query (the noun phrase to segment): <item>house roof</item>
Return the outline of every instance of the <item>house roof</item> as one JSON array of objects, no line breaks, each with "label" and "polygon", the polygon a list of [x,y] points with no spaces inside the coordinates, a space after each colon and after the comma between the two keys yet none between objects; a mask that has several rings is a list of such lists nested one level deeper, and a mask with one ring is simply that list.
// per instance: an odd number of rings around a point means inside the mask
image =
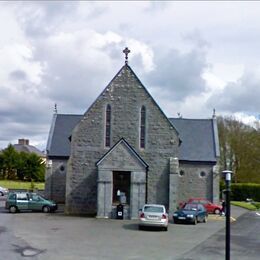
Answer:
[{"label": "house roof", "polygon": [[50,158],[52,156],[65,157],[69,157],[70,155],[70,142],[69,137],[71,136],[72,132],[72,131],[77,124],[83,117],[83,115],[61,114],[54,114],[49,134],[49,137],[47,145],[47,154]]},{"label": "house roof", "polygon": [[41,157],[45,157],[46,155],[38,149],[35,147],[31,145],[23,144],[14,144],[13,146],[15,150],[19,152],[34,153]]},{"label": "house roof", "polygon": [[216,120],[214,119],[194,119],[172,118],[168,118],[171,122],[177,129],[180,135],[180,139],[182,140],[180,147],[179,159],[183,161],[211,162],[215,162],[219,156],[219,145],[217,129]]},{"label": "house roof", "polygon": [[[219,149],[217,128],[215,119],[193,119],[173,118],[169,118],[170,121],[179,133],[181,141],[179,159],[183,161],[211,162],[215,162],[219,156]],[[83,115],[61,114],[54,114],[54,116],[50,132],[47,147],[47,154],[50,158],[51,156],[64,157],[70,157],[70,143],[69,138],[71,135],[73,129],[83,117]],[[132,148],[131,148],[135,154],[136,153]]]}]

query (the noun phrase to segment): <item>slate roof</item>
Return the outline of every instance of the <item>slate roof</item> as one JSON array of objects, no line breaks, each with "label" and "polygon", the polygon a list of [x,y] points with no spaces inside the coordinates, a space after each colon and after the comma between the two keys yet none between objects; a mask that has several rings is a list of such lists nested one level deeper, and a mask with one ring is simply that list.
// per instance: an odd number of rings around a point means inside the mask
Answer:
[{"label": "slate roof", "polygon": [[13,146],[15,150],[19,152],[34,153],[41,157],[45,157],[46,155],[38,149],[35,147],[31,145],[21,144],[14,144]]},{"label": "slate roof", "polygon": [[47,145],[47,155],[50,157],[69,157],[70,155],[70,141],[69,139],[72,133],[72,131],[77,124],[83,117],[83,115],[61,114],[54,114],[52,124],[50,130],[49,137]]},{"label": "slate roof", "polygon": [[[181,141],[179,159],[183,161],[210,162],[216,162],[219,152],[218,135],[217,131],[216,120],[210,119],[193,119],[173,118],[169,118],[170,121],[179,133]],[[73,129],[83,117],[83,115],[61,114],[55,114],[53,120],[49,136],[47,147],[47,155],[50,157],[70,157],[70,143],[69,138],[71,135]]]},{"label": "slate roof", "polygon": [[219,145],[217,129],[216,120],[214,119],[194,119],[172,118],[168,118],[177,130],[179,132],[181,141],[179,159],[183,161],[211,162],[215,162],[219,156]]}]

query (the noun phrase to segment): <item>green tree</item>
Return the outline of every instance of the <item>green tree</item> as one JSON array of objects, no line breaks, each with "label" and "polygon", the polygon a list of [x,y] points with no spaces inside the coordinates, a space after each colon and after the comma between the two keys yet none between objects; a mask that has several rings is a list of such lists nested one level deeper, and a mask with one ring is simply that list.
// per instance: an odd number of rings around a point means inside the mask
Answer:
[{"label": "green tree", "polygon": [[220,162],[221,170],[226,169],[231,169],[235,173],[233,178],[234,182],[251,182],[260,183],[260,134],[259,127],[255,126],[256,127],[251,127],[237,120],[232,117],[218,117],[218,125],[220,145],[220,153],[221,151]]},{"label": "green tree", "polygon": [[31,181],[44,181],[45,166],[41,159],[38,155],[34,153],[30,153],[27,158],[26,177],[28,179]]},{"label": "green tree", "polygon": [[3,150],[1,155],[2,159],[2,174],[4,179],[11,179],[15,178],[16,174],[16,173],[18,158],[19,155],[11,144],[9,144],[7,148]]},{"label": "green tree", "polygon": [[45,165],[40,157],[36,153],[17,152],[11,144],[5,149],[4,149],[0,155],[0,172],[3,179],[15,179],[33,181],[44,181]]},{"label": "green tree", "polygon": [[19,153],[19,156],[17,164],[17,178],[20,180],[24,180],[27,175],[28,159],[28,153],[22,151],[22,152]]},{"label": "green tree", "polygon": [[0,151],[0,178],[3,178],[3,158],[2,151]]}]

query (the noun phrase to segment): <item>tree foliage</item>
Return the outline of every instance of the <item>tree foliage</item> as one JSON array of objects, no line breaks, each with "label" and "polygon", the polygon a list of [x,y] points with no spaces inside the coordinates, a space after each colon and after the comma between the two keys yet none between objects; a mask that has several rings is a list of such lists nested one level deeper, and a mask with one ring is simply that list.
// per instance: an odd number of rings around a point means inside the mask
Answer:
[{"label": "tree foliage", "polygon": [[0,154],[0,172],[1,178],[6,179],[13,180],[15,179],[32,181],[44,181],[45,166],[41,158],[37,154],[33,153],[17,152],[10,143],[7,148],[3,150]]},{"label": "tree foliage", "polygon": [[218,126],[220,146],[220,162],[221,170],[228,169],[232,170],[235,173],[233,178],[234,182],[249,182],[260,183],[260,132],[259,123],[256,123],[254,127],[249,126],[239,121],[232,117],[218,117]]}]

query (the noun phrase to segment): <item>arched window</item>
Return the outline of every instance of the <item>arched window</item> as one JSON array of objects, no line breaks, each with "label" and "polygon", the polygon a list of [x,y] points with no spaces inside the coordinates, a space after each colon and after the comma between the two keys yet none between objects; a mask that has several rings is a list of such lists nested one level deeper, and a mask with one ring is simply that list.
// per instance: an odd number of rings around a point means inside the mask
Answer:
[{"label": "arched window", "polygon": [[106,116],[105,133],[105,145],[106,147],[110,147],[111,141],[111,106],[108,104],[106,108]]},{"label": "arched window", "polygon": [[145,137],[146,127],[146,108],[143,106],[142,105],[141,111],[140,126],[140,148],[145,148],[145,139],[146,135]]}]

